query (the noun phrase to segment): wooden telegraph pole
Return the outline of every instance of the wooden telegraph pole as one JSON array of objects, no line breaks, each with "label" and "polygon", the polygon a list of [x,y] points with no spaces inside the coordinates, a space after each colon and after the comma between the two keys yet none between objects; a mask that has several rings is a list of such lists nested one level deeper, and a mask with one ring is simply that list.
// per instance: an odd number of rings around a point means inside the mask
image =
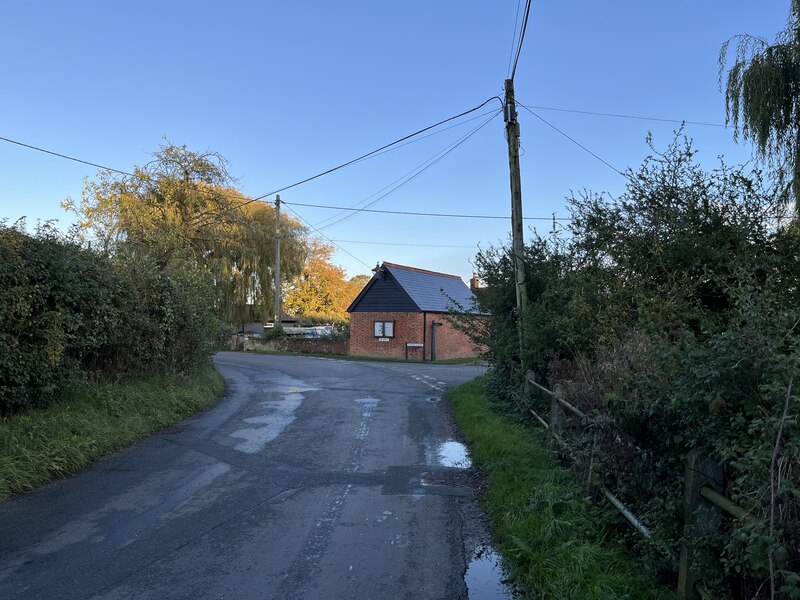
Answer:
[{"label": "wooden telegraph pole", "polygon": [[519,319],[527,304],[527,295],[525,287],[523,223],[522,216],[522,200],[519,155],[519,147],[520,129],[517,117],[513,79],[506,79],[505,84],[504,118],[506,125],[506,134],[508,145],[510,176],[512,227],[512,247],[515,271],[517,315]]},{"label": "wooden telegraph pole", "polygon": [[281,256],[280,214],[280,207],[281,201],[279,195],[276,195],[275,204],[276,223],[275,236],[275,255],[274,278],[274,317],[273,326],[277,328],[281,326],[281,276],[280,272]]}]

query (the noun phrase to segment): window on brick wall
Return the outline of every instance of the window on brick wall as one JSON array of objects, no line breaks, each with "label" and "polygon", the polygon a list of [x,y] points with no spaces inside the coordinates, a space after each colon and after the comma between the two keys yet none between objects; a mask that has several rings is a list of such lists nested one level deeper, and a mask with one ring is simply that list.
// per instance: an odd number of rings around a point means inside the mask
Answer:
[{"label": "window on brick wall", "polygon": [[389,338],[394,337],[394,321],[374,321],[374,337],[387,337]]}]

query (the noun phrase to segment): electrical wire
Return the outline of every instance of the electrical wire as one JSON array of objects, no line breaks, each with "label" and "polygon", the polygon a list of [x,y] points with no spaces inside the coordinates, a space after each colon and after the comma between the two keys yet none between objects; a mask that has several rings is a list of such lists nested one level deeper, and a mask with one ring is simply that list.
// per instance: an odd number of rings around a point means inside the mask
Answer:
[{"label": "electrical wire", "polygon": [[630,179],[626,174],[615,167],[607,161],[570,136],[560,129],[524,105],[519,105],[535,117],[556,131],[599,161],[601,162],[618,174],[627,179]]},{"label": "electrical wire", "polygon": [[502,104],[502,100],[497,96],[493,96],[476,106],[451,117],[442,120],[436,123],[416,131],[351,160],[304,179],[253,198],[250,202],[258,201],[283,191],[290,189],[332,173],[345,167],[354,164],[379,153],[380,152],[425,132],[464,116],[478,110],[496,98]]},{"label": "electrical wire", "polygon": [[[554,125],[543,118],[534,112],[528,107],[519,103],[517,104],[526,110],[573,143],[607,166],[615,172],[626,179],[634,188],[641,189],[642,184],[629,174],[619,170],[604,159]],[[766,216],[765,218],[772,220],[781,218],[778,216]],[[554,218],[550,220],[555,221],[570,220],[572,219]],[[525,221],[527,218],[523,218]]]},{"label": "electrical wire", "polygon": [[500,109],[495,109],[478,114],[470,118],[428,134],[423,136],[420,136],[382,151],[372,156],[376,157],[406,146],[440,134],[452,129],[459,127],[493,113]]},{"label": "electrical wire", "polygon": [[523,45],[528,23],[532,0],[527,0],[526,3],[524,17],[522,23],[518,46],[511,73],[510,79],[513,81],[515,76],[516,69]]},{"label": "electrical wire", "polygon": [[[500,112],[496,109],[484,113],[443,129],[427,135],[404,143],[384,151],[388,152],[423,139],[436,135],[445,131],[462,125],[489,114],[496,114]],[[411,174],[419,168],[425,165],[428,161],[436,157],[435,155],[410,171],[374,193],[353,205],[352,208],[354,208],[365,205],[368,201],[389,188]],[[327,227],[330,222],[335,220],[343,213],[339,213],[331,216],[315,224],[316,227]]]},{"label": "electrical wire", "polygon": [[[366,267],[370,269],[369,265],[340,246],[336,243],[373,244],[393,245],[402,246],[433,247],[450,248],[471,248],[472,246],[435,245],[431,244],[410,244],[345,240],[333,240],[329,238],[312,226],[300,215],[295,211],[287,207],[292,213],[323,237],[335,245],[335,246]],[[132,173],[124,171],[96,163],[49,150],[8,138],[0,136],[0,140],[68,160],[105,170],[128,176],[133,176]],[[314,206],[320,208],[337,208],[340,210],[354,210],[349,208],[337,207],[323,207],[319,205],[309,205],[297,203],[290,203],[282,202],[282,204],[291,204],[301,206]],[[379,211],[364,209],[360,209],[364,212],[392,212],[390,211]],[[488,218],[508,218],[506,217],[485,217]],[[500,111],[492,111],[497,113]]]},{"label": "electrical wire", "polygon": [[[493,100],[498,100],[502,105],[502,100],[497,96],[493,96],[476,106],[460,113],[418,130],[349,161],[307,178],[248,200],[240,204],[239,207],[259,201],[278,193],[298,186],[379,154],[390,148],[426,132],[478,110]],[[132,173],[50,150],[5,137],[0,136],[0,140],[68,160],[127,176],[134,176]]]},{"label": "electrical wire", "polygon": [[330,240],[340,243],[362,244],[373,245],[403,246],[410,247],[446,248],[459,249],[470,249],[475,248],[475,246],[463,245],[453,245],[431,244],[402,243],[392,242],[370,241],[342,240],[336,239],[338,240]]},{"label": "electrical wire", "polygon": [[[409,183],[440,161],[480,130],[502,112],[498,110],[491,116],[458,140],[447,147],[393,183],[402,180],[403,181],[385,193],[364,205],[363,208],[369,208]],[[334,226],[355,215],[357,211],[341,217],[331,223],[324,226],[325,229]]]},{"label": "electrical wire", "polygon": [[[371,269],[372,267],[345,249],[338,244],[333,240],[318,230],[305,219],[301,215],[291,208],[287,207],[287,209],[291,212],[298,218],[315,231],[323,238],[331,243],[343,252],[348,255],[355,260],[366,267],[367,269]],[[281,202],[282,206],[283,205],[288,203]]]},{"label": "electrical wire", "polygon": [[507,77],[510,76],[512,62],[514,55],[514,49],[516,44],[517,38],[517,27],[519,20],[519,15],[521,3],[521,0],[518,0],[516,9],[514,26],[508,64]]},{"label": "electrical wire", "polygon": [[[511,216],[469,214],[416,212],[414,211],[400,211],[360,208],[347,207],[285,201],[281,200],[281,205],[299,206],[325,209],[364,212],[367,213],[388,214],[408,216],[441,217],[439,218],[460,218],[496,220],[509,220]],[[562,217],[523,217],[523,220],[552,221],[570,221],[570,218]]]},{"label": "electrical wire", "polygon": [[517,102],[518,105],[529,109],[553,111],[587,115],[650,121],[703,126],[723,128],[727,128],[727,125],[716,123],[662,118],[638,116],[632,115],[568,109],[552,107],[525,105]]},{"label": "electrical wire", "polygon": [[[527,105],[518,102],[517,104],[619,174],[626,176],[622,172],[557,127],[534,112],[533,109],[599,116],[673,123],[684,123],[692,125],[715,127],[727,127],[725,125],[705,122],[650,117],[613,113],[567,109],[563,108]],[[372,156],[376,156],[396,148],[424,139],[482,117],[492,111],[487,112],[441,130],[421,137],[415,137],[421,133],[475,111],[497,97],[493,97],[474,108],[430,126],[351,161],[320,174],[276,191],[261,195],[241,203],[240,207],[256,201],[262,200],[268,196],[301,184],[348,165]],[[126,176],[133,176],[133,173],[51,150],[6,137],[0,136],[0,140],[9,143],[67,160]],[[342,207],[338,210],[351,210],[350,208]],[[526,3],[526,12],[530,9]],[[238,194],[235,199],[242,199]]]},{"label": "electrical wire", "polygon": [[133,176],[132,173],[85,160],[29,144],[8,138],[0,136],[0,140],[23,147],[51,155],[68,160],[124,175]]}]

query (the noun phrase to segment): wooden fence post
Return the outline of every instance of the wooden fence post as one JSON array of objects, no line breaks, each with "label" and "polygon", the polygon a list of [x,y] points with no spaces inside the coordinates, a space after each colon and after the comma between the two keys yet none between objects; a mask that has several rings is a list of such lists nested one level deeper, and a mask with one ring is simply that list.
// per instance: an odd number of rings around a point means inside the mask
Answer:
[{"label": "wooden fence post", "polygon": [[584,483],[584,495],[590,495],[597,482],[595,475],[598,470],[599,465],[598,448],[598,432],[596,428],[593,433],[592,444],[590,452],[586,479]]},{"label": "wooden fence post", "polygon": [[684,489],[684,538],[681,544],[681,552],[679,564],[678,595],[682,600],[697,598],[696,586],[701,577],[702,570],[698,568],[702,557],[696,549],[687,543],[687,535],[700,536],[714,532],[719,528],[721,519],[721,510],[700,496],[700,491],[703,486],[708,486],[720,492],[723,492],[723,470],[721,464],[697,449],[692,449],[687,456]]},{"label": "wooden fence post", "polygon": [[555,386],[555,388],[551,397],[551,403],[549,419],[549,429],[551,450],[556,451],[561,449],[553,437],[558,435],[561,429],[561,425],[563,410],[557,399],[558,398],[563,399],[563,388],[560,384]]}]

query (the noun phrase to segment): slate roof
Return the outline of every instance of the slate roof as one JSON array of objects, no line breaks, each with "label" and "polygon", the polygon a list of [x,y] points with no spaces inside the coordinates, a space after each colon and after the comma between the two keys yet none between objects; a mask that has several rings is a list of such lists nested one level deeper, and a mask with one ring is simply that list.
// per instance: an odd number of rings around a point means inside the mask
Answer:
[{"label": "slate roof", "polygon": [[[434,312],[445,313],[454,308],[453,300],[465,310],[478,313],[477,303],[474,295],[460,277],[391,263],[384,262],[381,268],[389,273],[407,295],[420,312]],[[378,280],[375,276],[347,309],[351,312]]]}]

